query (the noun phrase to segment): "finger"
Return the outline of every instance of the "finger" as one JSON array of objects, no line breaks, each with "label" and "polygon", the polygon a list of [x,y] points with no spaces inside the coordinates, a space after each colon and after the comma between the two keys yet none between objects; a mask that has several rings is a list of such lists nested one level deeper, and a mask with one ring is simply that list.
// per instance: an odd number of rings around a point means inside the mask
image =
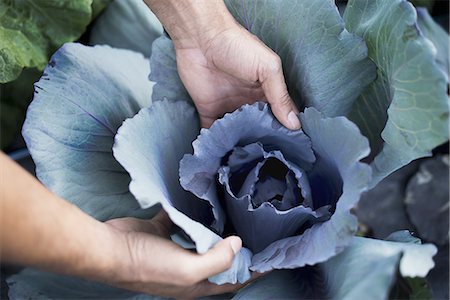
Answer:
[{"label": "finger", "polygon": [[239,237],[235,236],[231,236],[225,239],[224,239],[219,242],[212,248],[207,252],[203,254],[195,256],[197,257],[191,261],[192,265],[192,269],[195,271],[198,281],[202,280],[222,272],[230,268],[233,262],[235,255],[239,252],[242,247],[242,241]]},{"label": "finger", "polygon": [[260,80],[266,97],[276,118],[286,127],[292,130],[296,130],[300,129],[300,122],[297,116],[298,110],[288,93],[282,69],[281,61],[279,57],[275,55],[273,59],[268,60],[269,67],[264,68]]}]

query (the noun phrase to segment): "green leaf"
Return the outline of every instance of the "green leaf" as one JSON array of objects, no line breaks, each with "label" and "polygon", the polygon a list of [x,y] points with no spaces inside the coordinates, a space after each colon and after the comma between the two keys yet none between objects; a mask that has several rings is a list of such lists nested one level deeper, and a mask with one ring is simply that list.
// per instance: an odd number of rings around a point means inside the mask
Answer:
[{"label": "green leaf", "polygon": [[429,288],[424,278],[406,278],[406,280],[411,289],[410,298],[411,300],[415,300],[432,299],[431,293]]},{"label": "green leaf", "polygon": [[99,14],[103,12],[104,9],[108,6],[111,1],[112,0],[93,0],[92,3],[91,8],[92,6],[92,19],[95,19]]},{"label": "green leaf", "polygon": [[85,30],[91,19],[92,11],[91,4],[93,0],[30,0],[26,1],[12,0],[0,1],[0,84],[11,81],[18,77],[24,67],[36,67],[42,70],[46,64],[49,56],[56,48],[60,47],[63,43],[77,39]]},{"label": "green leaf", "polygon": [[417,25],[417,16],[414,8],[409,2],[402,0],[383,1],[379,0],[350,0],[344,14],[347,29],[364,38],[369,49],[369,57],[376,63],[378,77],[362,94],[356,102],[349,116],[370,140],[372,151],[373,180],[371,186],[375,185],[384,177],[415,159],[430,155],[433,148],[448,140],[448,123],[449,107],[447,93],[447,78],[435,61],[435,48],[422,34]]},{"label": "green leaf", "polygon": [[389,299],[402,299],[419,300],[432,299],[431,292],[429,287],[425,279],[421,278],[413,278],[407,277],[403,278],[398,273],[397,280],[391,289],[389,296]]}]

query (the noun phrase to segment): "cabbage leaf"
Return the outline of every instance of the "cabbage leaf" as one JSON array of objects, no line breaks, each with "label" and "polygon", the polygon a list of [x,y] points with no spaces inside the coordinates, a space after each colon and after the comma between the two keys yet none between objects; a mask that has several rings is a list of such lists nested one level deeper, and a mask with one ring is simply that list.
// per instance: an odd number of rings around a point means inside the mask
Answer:
[{"label": "cabbage leaf", "polygon": [[125,119],[133,116],[143,107],[151,104],[151,86],[146,79],[149,70],[147,61],[142,55],[125,50],[113,49],[107,46],[88,47],[78,44],[69,43],[65,45],[53,56],[42,77],[36,84],[34,98],[28,110],[22,133],[36,165],[37,177],[52,191],[75,204],[89,214],[100,220],[104,220],[125,216],[149,216],[149,211],[142,210],[127,188],[130,180],[128,173],[115,160],[112,154],[112,147],[117,130]]},{"label": "cabbage leaf", "polygon": [[398,273],[403,277],[424,277],[434,265],[432,258],[436,253],[436,247],[430,244],[421,245],[419,240],[412,238],[408,232],[398,232],[388,241],[357,237],[353,238],[350,244],[343,252],[323,263],[294,270],[278,270],[270,273],[239,291],[233,299],[328,299],[388,299],[389,291],[394,284]]},{"label": "cabbage leaf", "polygon": [[344,15],[345,24],[348,30],[364,38],[369,50],[369,56],[377,66],[377,79],[361,94],[348,117],[359,126],[364,135],[368,137],[371,145],[373,174],[372,187],[389,174],[415,159],[431,155],[432,149],[448,140],[449,112],[449,103],[447,94],[448,78],[436,62],[436,49],[430,41],[424,37],[417,24],[417,14],[413,6],[405,0],[382,1],[378,0],[353,0],[348,3]]},{"label": "cabbage leaf", "polygon": [[151,45],[153,41],[163,33],[163,28],[159,21],[142,0],[130,0],[124,1],[118,0],[114,0],[99,17],[92,28],[90,35],[90,44],[95,45],[105,44],[117,48],[128,49],[142,53],[146,57],[150,57],[151,51]]},{"label": "cabbage leaf", "polygon": [[[228,0],[226,4],[232,14],[240,24],[258,37],[280,56],[289,92],[301,110],[308,106],[314,106],[327,116],[345,115],[349,112],[353,103],[366,86],[375,79],[375,66],[367,57],[367,48],[363,40],[345,30],[343,22],[333,0],[293,1],[266,1],[260,0],[248,1]],[[154,102],[165,98],[177,101],[192,101],[183,86],[177,72],[175,53],[172,42],[164,36],[154,41],[151,60],[152,71],[149,78],[156,83],[153,96]]]}]

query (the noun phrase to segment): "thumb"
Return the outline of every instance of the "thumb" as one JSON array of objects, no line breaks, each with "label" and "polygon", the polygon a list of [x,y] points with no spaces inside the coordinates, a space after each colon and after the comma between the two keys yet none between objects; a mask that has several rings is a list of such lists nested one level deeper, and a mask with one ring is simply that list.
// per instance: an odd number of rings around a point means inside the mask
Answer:
[{"label": "thumb", "polygon": [[207,252],[201,255],[198,255],[195,262],[196,268],[201,277],[199,280],[204,279],[222,272],[228,269],[232,266],[233,260],[235,256],[240,250],[242,247],[242,241],[239,237],[235,236],[231,236],[224,239],[219,242],[212,248]]},{"label": "thumb", "polygon": [[299,130],[301,125],[297,116],[298,110],[292,99],[289,96],[282,69],[281,60],[275,53],[272,60],[265,60],[270,67],[266,68],[262,75],[262,79],[261,81],[263,90],[267,100],[268,101],[275,116],[284,126],[292,130]]}]

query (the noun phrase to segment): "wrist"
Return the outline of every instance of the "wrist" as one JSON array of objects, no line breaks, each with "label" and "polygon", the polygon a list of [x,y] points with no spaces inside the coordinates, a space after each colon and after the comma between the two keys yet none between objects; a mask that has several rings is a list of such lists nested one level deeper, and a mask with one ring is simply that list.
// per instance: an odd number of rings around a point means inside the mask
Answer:
[{"label": "wrist", "polygon": [[71,275],[76,275],[85,278],[106,283],[114,280],[114,276],[116,276],[116,271],[118,262],[120,259],[117,254],[117,250],[118,246],[113,235],[106,224],[97,220],[91,219],[80,228],[83,236],[77,243],[79,246],[74,252],[71,260],[72,266],[68,267],[68,273]]},{"label": "wrist", "polygon": [[123,232],[118,231],[104,223],[99,222],[98,231],[98,241],[92,250],[92,254],[90,259],[93,267],[84,271],[86,275],[92,274],[91,279],[116,286],[119,283],[130,274],[127,269],[128,263],[126,262],[127,256],[123,254],[127,247],[126,241],[123,237]]},{"label": "wrist", "polygon": [[147,4],[156,15],[163,25],[173,42],[176,49],[199,48],[205,48],[209,41],[222,32],[238,26],[232,15],[229,12],[222,0],[145,0]]},{"label": "wrist", "polygon": [[137,269],[134,263],[127,232],[115,228],[115,227],[107,225],[106,223],[102,223],[105,232],[103,235],[104,241],[102,253],[103,254],[102,263],[97,266],[104,269],[98,269],[96,272],[104,277],[98,278],[95,279],[114,286],[120,286],[137,281]]}]

